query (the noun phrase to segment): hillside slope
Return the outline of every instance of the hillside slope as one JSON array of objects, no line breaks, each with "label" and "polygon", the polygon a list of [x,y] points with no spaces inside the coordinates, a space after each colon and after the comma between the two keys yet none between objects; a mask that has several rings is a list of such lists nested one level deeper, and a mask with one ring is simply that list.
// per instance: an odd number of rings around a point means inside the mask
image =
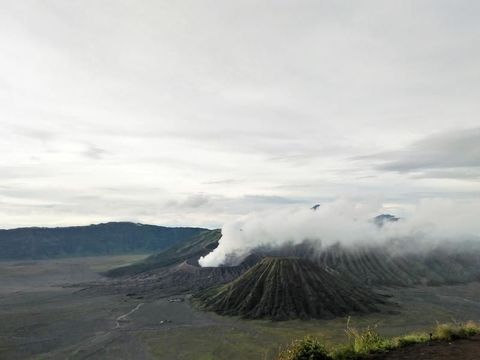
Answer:
[{"label": "hillside slope", "polygon": [[313,262],[305,259],[293,258],[265,258],[231,283],[199,293],[195,297],[202,307],[222,315],[241,316],[247,318],[266,318],[276,320],[319,318],[330,318],[351,313],[365,313],[378,311],[377,305],[385,302],[384,297],[345,279],[330,273]]},{"label": "hillside slope", "polygon": [[22,228],[6,230],[0,230],[0,260],[27,259],[40,259],[77,256],[106,255],[117,254],[157,252],[175,244],[180,243],[206,230],[199,228],[168,227],[121,222],[114,222],[95,225],[51,228]]},{"label": "hillside slope", "polygon": [[185,242],[179,243],[157,254],[153,255],[142,261],[131,265],[111,270],[105,275],[112,277],[127,276],[147,272],[151,272],[157,269],[186,262],[192,265],[198,265],[198,259],[202,256],[207,254],[218,246],[218,241],[221,237],[221,230],[204,230],[191,238]]},{"label": "hillside slope", "polygon": [[463,283],[480,280],[480,248],[474,244],[460,244],[455,248],[439,248],[423,253],[397,253],[385,247],[359,247],[349,249],[336,245],[324,250],[313,258],[321,267],[330,269],[368,285],[379,287],[427,285],[437,285]]}]

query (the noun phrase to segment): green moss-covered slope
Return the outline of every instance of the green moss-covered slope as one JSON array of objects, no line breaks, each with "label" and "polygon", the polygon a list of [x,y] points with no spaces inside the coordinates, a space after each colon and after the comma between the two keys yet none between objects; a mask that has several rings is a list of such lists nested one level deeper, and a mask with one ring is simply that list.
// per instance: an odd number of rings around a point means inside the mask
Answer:
[{"label": "green moss-covered slope", "polygon": [[125,222],[113,222],[95,225],[51,228],[22,228],[6,230],[0,230],[0,259],[4,260],[23,259],[42,259],[77,256],[87,256],[138,253],[153,253],[182,242],[205,231],[207,229],[196,228],[166,227]]},{"label": "green moss-covered slope", "polygon": [[187,241],[175,245],[157,254],[153,255],[142,261],[128,266],[114,269],[106,274],[111,277],[126,276],[152,271],[161,268],[181,263],[186,261],[193,265],[198,265],[198,259],[215,249],[221,236],[221,230],[204,230]]}]

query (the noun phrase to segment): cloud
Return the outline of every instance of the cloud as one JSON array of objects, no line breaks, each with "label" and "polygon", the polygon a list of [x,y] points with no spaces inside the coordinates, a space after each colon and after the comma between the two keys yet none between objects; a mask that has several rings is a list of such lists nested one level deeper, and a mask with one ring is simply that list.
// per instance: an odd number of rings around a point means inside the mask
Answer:
[{"label": "cloud", "polygon": [[235,179],[221,179],[217,180],[212,180],[203,182],[203,184],[208,185],[224,185],[237,184],[241,182],[241,180]]},{"label": "cloud", "polygon": [[47,130],[39,129],[35,128],[17,127],[16,130],[17,133],[24,136],[43,141],[48,141],[54,139],[56,135],[54,132]]},{"label": "cloud", "polygon": [[447,244],[468,241],[480,241],[480,223],[477,218],[480,211],[480,202],[468,201],[456,201],[441,199],[426,199],[419,202],[403,217],[399,221],[386,223],[380,228],[372,220],[376,216],[385,212],[381,202],[372,200],[354,201],[350,199],[338,199],[331,202],[324,203],[314,211],[308,207],[293,206],[252,213],[225,224],[222,230],[222,237],[217,248],[198,261],[203,266],[218,266],[224,264],[236,264],[257,248],[277,248],[288,245],[297,245],[309,240],[317,252],[336,243],[349,248],[361,246],[375,246],[388,245],[386,249],[391,252],[426,251]]},{"label": "cloud", "polygon": [[[407,144],[433,132],[478,127],[480,88],[478,78],[480,22],[479,2],[459,0],[453,4],[431,0],[419,2],[384,2],[266,1],[176,2],[145,0],[140,7],[134,0],[69,2],[56,0],[3,2],[0,20],[0,44],[1,48],[9,50],[0,56],[0,154],[0,178],[3,184],[35,200],[36,192],[46,194],[45,203],[56,203],[56,193],[67,185],[61,200],[70,205],[68,213],[59,208],[46,214],[24,208],[13,220],[7,204],[0,205],[1,225],[90,221],[94,218],[132,217],[144,221],[218,226],[234,217],[269,206],[284,207],[292,202],[302,204],[358,193],[381,194],[410,203],[420,194],[434,191],[446,197],[462,192],[480,193],[478,184],[457,183],[444,178],[478,179],[471,160],[461,163],[459,156],[440,168],[439,162],[453,151],[437,155],[432,151],[423,157]],[[68,192],[99,196],[96,202],[68,198]],[[385,154],[356,163],[349,159],[360,154]],[[118,187],[114,194],[104,189],[113,186]],[[387,154],[388,149],[408,150]],[[434,176],[435,181],[418,180]],[[176,200],[176,206],[164,205]],[[473,154],[470,146],[464,153]],[[434,181],[435,189],[427,188]]]},{"label": "cloud", "polygon": [[94,145],[90,144],[88,144],[87,147],[88,148],[81,153],[86,157],[91,159],[98,160],[102,158],[107,152],[107,151]]},{"label": "cloud", "polygon": [[427,178],[478,179],[480,171],[480,128],[472,128],[470,129],[449,131],[431,135],[415,142],[407,146],[402,150],[386,152],[369,156],[357,158],[363,160],[372,160],[376,163],[374,167],[378,170],[383,171],[390,171],[402,173],[415,173],[416,177]]},{"label": "cloud", "polygon": [[210,197],[203,194],[195,194],[187,197],[187,198],[181,205],[181,206],[193,208],[198,208],[207,204],[210,202]]},{"label": "cloud", "polygon": [[172,208],[184,209],[184,210],[200,208],[210,203],[212,199],[211,197],[204,194],[193,194],[187,196],[180,200],[170,200],[166,202],[166,206]]},{"label": "cloud", "polygon": [[438,170],[428,170],[412,175],[414,178],[423,179],[446,179],[467,180],[471,180],[473,181],[480,180],[480,168],[461,167],[459,168],[446,169]]},{"label": "cloud", "polygon": [[38,178],[51,176],[51,170],[37,165],[35,166],[29,165],[31,166],[0,166],[0,180],[4,181],[7,180],[17,180],[21,179],[25,182],[26,181],[35,179],[38,180]]}]

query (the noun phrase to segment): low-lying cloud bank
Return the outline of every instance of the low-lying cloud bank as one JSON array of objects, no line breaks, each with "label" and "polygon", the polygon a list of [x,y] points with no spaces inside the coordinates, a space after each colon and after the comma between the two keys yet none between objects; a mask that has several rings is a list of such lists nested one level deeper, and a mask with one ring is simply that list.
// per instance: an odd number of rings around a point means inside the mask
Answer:
[{"label": "low-lying cloud bank", "polygon": [[338,243],[344,246],[395,244],[395,250],[414,251],[434,248],[445,243],[470,240],[480,240],[480,202],[473,202],[436,199],[422,200],[396,222],[387,222],[381,227],[373,222],[373,217],[386,212],[380,202],[358,202],[341,199],[328,203],[324,203],[315,210],[296,206],[249,214],[225,225],[222,230],[222,236],[216,249],[199,260],[201,266],[218,266],[229,263],[232,258],[241,259],[250,254],[257,247],[279,247],[292,244],[300,244],[307,240],[316,246],[319,252],[324,247]]}]

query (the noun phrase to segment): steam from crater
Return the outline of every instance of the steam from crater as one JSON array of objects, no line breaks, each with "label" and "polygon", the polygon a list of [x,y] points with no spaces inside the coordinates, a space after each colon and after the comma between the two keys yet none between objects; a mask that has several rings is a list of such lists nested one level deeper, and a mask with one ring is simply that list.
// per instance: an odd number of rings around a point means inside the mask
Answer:
[{"label": "steam from crater", "polygon": [[231,263],[233,258],[237,262],[251,253],[255,248],[264,247],[274,248],[292,244],[296,245],[308,240],[320,251],[324,247],[338,243],[347,247],[362,245],[382,245],[395,240],[398,249],[405,251],[430,248],[450,242],[480,239],[480,202],[475,202],[434,199],[423,200],[406,212],[398,222],[385,222],[383,226],[379,226],[373,220],[377,215],[387,212],[380,202],[358,202],[341,199],[331,202],[322,204],[314,209],[299,206],[276,209],[269,211],[252,213],[224,225],[218,247],[210,253],[199,260],[200,266],[218,266]]}]

